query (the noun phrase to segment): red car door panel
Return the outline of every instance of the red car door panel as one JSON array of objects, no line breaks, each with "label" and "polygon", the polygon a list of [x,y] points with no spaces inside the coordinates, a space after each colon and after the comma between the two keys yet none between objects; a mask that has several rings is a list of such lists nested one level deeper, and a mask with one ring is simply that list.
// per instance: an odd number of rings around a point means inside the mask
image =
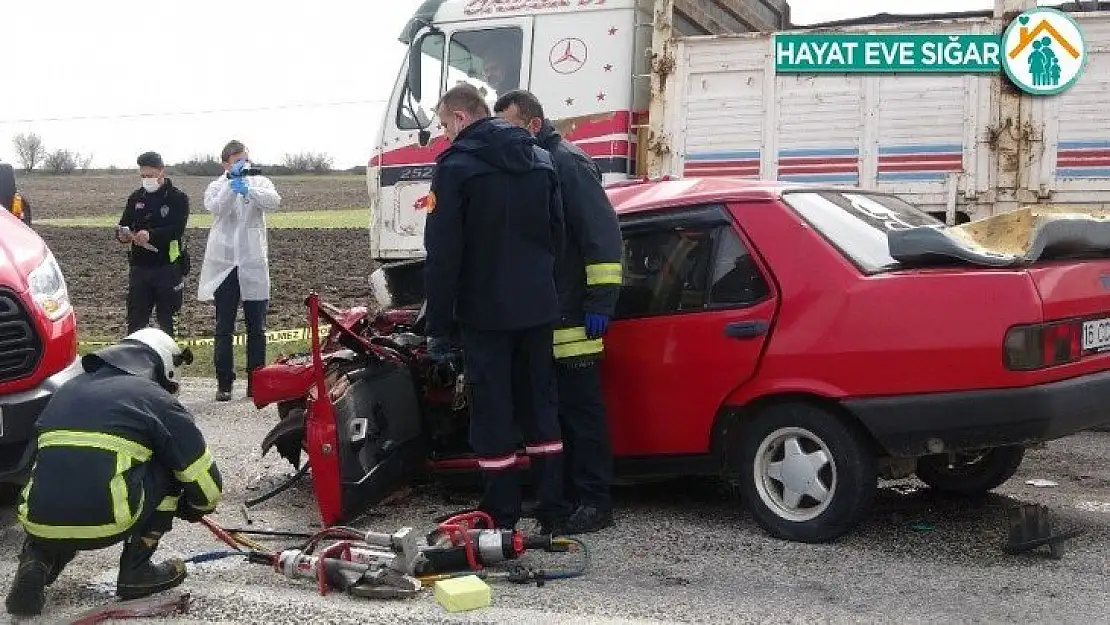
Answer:
[{"label": "red car door panel", "polygon": [[687,227],[666,226],[656,229],[624,230],[625,279],[616,319],[606,336],[606,356],[603,368],[605,396],[614,454],[623,457],[708,453],[713,423],[725,398],[755,375],[763,349],[772,329],[777,303],[772,284],[732,224],[691,224]]}]

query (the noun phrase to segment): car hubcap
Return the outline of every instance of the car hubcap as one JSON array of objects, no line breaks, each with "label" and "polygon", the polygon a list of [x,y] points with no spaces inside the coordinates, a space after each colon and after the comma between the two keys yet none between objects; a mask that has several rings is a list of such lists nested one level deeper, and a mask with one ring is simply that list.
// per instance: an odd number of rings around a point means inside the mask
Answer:
[{"label": "car hubcap", "polygon": [[766,505],[782,518],[797,522],[808,521],[820,515],[832,500],[837,484],[836,466],[832,461],[832,453],[821,439],[808,430],[793,427],[779,429],[765,438],[758,449],[755,459],[754,474],[758,494]]}]

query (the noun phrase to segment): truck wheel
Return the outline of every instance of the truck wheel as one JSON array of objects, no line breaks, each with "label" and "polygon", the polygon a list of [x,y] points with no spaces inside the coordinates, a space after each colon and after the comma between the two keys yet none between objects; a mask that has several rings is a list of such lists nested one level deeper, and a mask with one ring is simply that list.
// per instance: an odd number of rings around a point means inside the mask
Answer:
[{"label": "truck wheel", "polygon": [[950,494],[970,495],[983,494],[1003,484],[1014,475],[1022,462],[1025,449],[1020,446],[1007,446],[988,449],[978,453],[957,454],[953,457],[946,454],[925,456],[918,459],[916,469],[917,477],[933,489]]},{"label": "truck wheel", "polygon": [[877,490],[877,462],[865,435],[834,413],[817,407],[803,404],[785,404],[768,408],[746,425],[740,452],[741,496],[758,524],[774,536],[791,541],[818,543],[832,541],[854,529],[868,512]]}]

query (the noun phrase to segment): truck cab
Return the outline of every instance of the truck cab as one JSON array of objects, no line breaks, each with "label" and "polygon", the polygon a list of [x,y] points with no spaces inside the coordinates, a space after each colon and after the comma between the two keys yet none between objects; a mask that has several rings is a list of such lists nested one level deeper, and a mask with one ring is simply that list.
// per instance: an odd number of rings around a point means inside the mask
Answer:
[{"label": "truck cab", "polygon": [[46,243],[31,229],[5,208],[0,211],[0,491],[10,495],[12,485],[23,483],[27,478],[35,450],[35,422],[56,390],[83,371],[79,359],[76,321],[63,273]]},{"label": "truck cab", "polygon": [[[382,262],[423,256],[424,209],[436,156],[446,148],[447,140],[435,122],[435,105],[444,91],[460,82],[469,82],[483,92],[491,108],[499,96],[518,87],[532,91],[544,105],[545,112],[565,136],[595,159],[607,182],[626,179],[644,169],[639,149],[646,143],[646,117],[651,97],[651,51],[656,5],[672,5],[644,0],[598,0],[506,2],[491,0],[426,0],[418,9],[399,38],[410,50],[398,73],[367,171],[371,206],[370,227],[372,256]],[[676,34],[695,35],[782,29],[789,23],[789,6],[781,0],[674,0],[670,16]]]}]

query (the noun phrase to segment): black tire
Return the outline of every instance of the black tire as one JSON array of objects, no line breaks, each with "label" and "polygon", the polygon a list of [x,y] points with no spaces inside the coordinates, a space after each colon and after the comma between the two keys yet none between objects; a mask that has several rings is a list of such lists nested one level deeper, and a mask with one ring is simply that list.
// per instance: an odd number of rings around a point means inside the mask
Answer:
[{"label": "black tire", "polygon": [[[747,508],[760,526],[775,537],[796,542],[819,543],[832,541],[853,530],[869,512],[877,489],[877,462],[866,435],[845,419],[833,412],[808,404],[782,404],[767,408],[746,424],[739,454],[741,496]],[[811,477],[820,482],[828,496],[822,504],[810,494],[803,494],[791,510],[784,485],[786,481],[770,477],[770,464],[780,460],[791,436],[806,455],[822,451],[829,461]],[[793,465],[800,469],[809,465]],[[802,482],[795,478],[795,486]]]},{"label": "black tire", "polygon": [[917,462],[916,473],[919,479],[935,490],[949,494],[968,495],[980,495],[994,489],[1009,480],[1017,471],[1024,457],[1024,446],[1006,446],[989,449],[979,453],[957,454],[953,463],[948,454],[932,455],[919,458]]}]

